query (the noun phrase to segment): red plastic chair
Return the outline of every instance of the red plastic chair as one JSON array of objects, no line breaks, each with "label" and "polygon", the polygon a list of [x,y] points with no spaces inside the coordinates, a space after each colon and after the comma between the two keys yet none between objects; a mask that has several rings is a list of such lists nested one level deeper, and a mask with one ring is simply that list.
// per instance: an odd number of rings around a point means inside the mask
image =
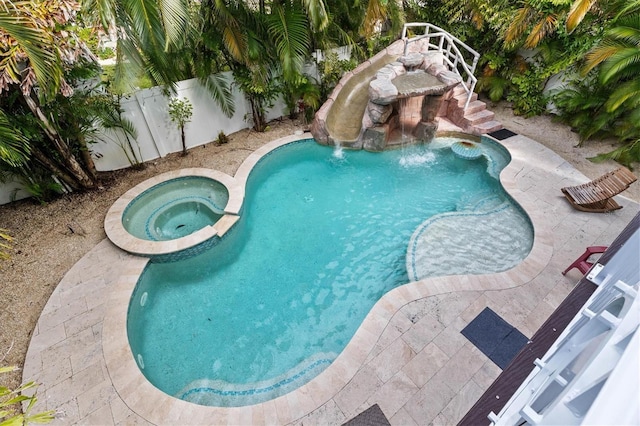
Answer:
[{"label": "red plastic chair", "polygon": [[587,247],[586,251],[577,259],[565,270],[561,273],[564,275],[570,270],[576,267],[583,275],[586,274],[593,265],[593,263],[588,261],[589,257],[594,254],[602,253],[609,247],[605,246],[590,246],[592,247]]}]

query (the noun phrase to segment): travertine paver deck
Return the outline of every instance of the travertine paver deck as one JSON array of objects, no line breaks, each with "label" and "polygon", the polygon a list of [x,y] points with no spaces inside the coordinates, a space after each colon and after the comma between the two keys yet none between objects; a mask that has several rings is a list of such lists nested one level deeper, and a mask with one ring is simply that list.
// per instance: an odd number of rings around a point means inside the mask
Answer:
[{"label": "travertine paver deck", "polygon": [[165,396],[142,378],[127,350],[122,311],[126,309],[131,286],[145,261],[122,252],[105,239],[72,268],[57,287],[46,306],[35,329],[25,363],[24,379],[40,381],[38,409],[55,409],[61,413],[55,424],[259,424],[340,424],[377,402],[393,425],[455,424],[497,376],[501,370],[459,333],[481,310],[488,306],[530,337],[580,278],[576,269],[564,276],[559,273],[589,245],[605,245],[611,242],[638,211],[638,204],[622,197],[616,197],[624,209],[608,214],[583,213],[572,209],[561,194],[559,188],[589,180],[553,152],[526,137],[516,136],[502,142],[511,152],[514,161],[502,177],[504,185],[529,213],[535,228],[535,243],[531,254],[520,266],[501,274],[430,279],[394,289],[376,305],[349,345],[332,366],[303,388],[272,401],[252,407],[227,409],[197,406]]}]

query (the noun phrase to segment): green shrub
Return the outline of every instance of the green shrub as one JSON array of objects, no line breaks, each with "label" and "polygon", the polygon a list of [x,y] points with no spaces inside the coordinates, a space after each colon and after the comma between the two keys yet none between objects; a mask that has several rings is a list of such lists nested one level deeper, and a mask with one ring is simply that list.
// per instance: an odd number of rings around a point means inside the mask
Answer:
[{"label": "green shrub", "polygon": [[[4,386],[0,386],[0,426],[18,426],[25,425],[29,423],[47,423],[53,420],[55,412],[54,410],[32,414],[31,412],[37,400],[36,395],[28,396],[23,394],[24,390],[34,389],[38,386],[34,381],[23,384],[15,390]],[[0,367],[0,374],[13,372],[19,369],[16,367]],[[28,402],[22,413],[18,410],[11,410],[12,406],[16,406],[25,402]]]},{"label": "green shrub", "polygon": [[216,142],[218,145],[225,144],[229,142],[228,136],[223,132],[225,131],[220,131],[216,140]]}]

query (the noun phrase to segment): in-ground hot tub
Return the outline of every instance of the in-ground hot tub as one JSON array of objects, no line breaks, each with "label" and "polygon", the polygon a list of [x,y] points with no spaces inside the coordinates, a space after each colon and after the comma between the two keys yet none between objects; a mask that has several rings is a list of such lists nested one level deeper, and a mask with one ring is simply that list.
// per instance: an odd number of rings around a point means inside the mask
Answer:
[{"label": "in-ground hot tub", "polygon": [[105,231],[112,242],[121,248],[132,253],[146,255],[163,255],[193,247],[213,237],[222,235],[237,219],[238,210],[233,207],[241,204],[230,199],[229,187],[234,185],[234,178],[219,172],[207,169],[184,169],[162,174],[143,182],[130,190],[117,200],[107,214],[105,221]]},{"label": "in-ground hot tub", "polygon": [[122,220],[124,228],[134,236],[145,240],[164,241],[180,238],[193,233],[205,227],[215,224],[224,214],[224,209],[228,200],[228,192],[225,186],[219,182],[210,178],[201,176],[185,176],[171,179],[153,186],[130,202],[123,213]]}]

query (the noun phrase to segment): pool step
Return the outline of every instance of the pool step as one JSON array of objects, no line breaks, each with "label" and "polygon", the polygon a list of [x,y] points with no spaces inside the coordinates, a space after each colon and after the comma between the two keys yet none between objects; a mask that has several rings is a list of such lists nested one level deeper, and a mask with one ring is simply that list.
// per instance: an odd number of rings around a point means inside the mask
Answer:
[{"label": "pool step", "polygon": [[485,102],[478,100],[478,93],[472,93],[468,104],[465,111],[465,107],[468,97],[467,92],[460,86],[453,89],[452,94],[447,106],[447,118],[467,132],[475,134],[483,134],[498,130],[503,127],[501,123],[495,120],[495,114],[487,109]]}]

